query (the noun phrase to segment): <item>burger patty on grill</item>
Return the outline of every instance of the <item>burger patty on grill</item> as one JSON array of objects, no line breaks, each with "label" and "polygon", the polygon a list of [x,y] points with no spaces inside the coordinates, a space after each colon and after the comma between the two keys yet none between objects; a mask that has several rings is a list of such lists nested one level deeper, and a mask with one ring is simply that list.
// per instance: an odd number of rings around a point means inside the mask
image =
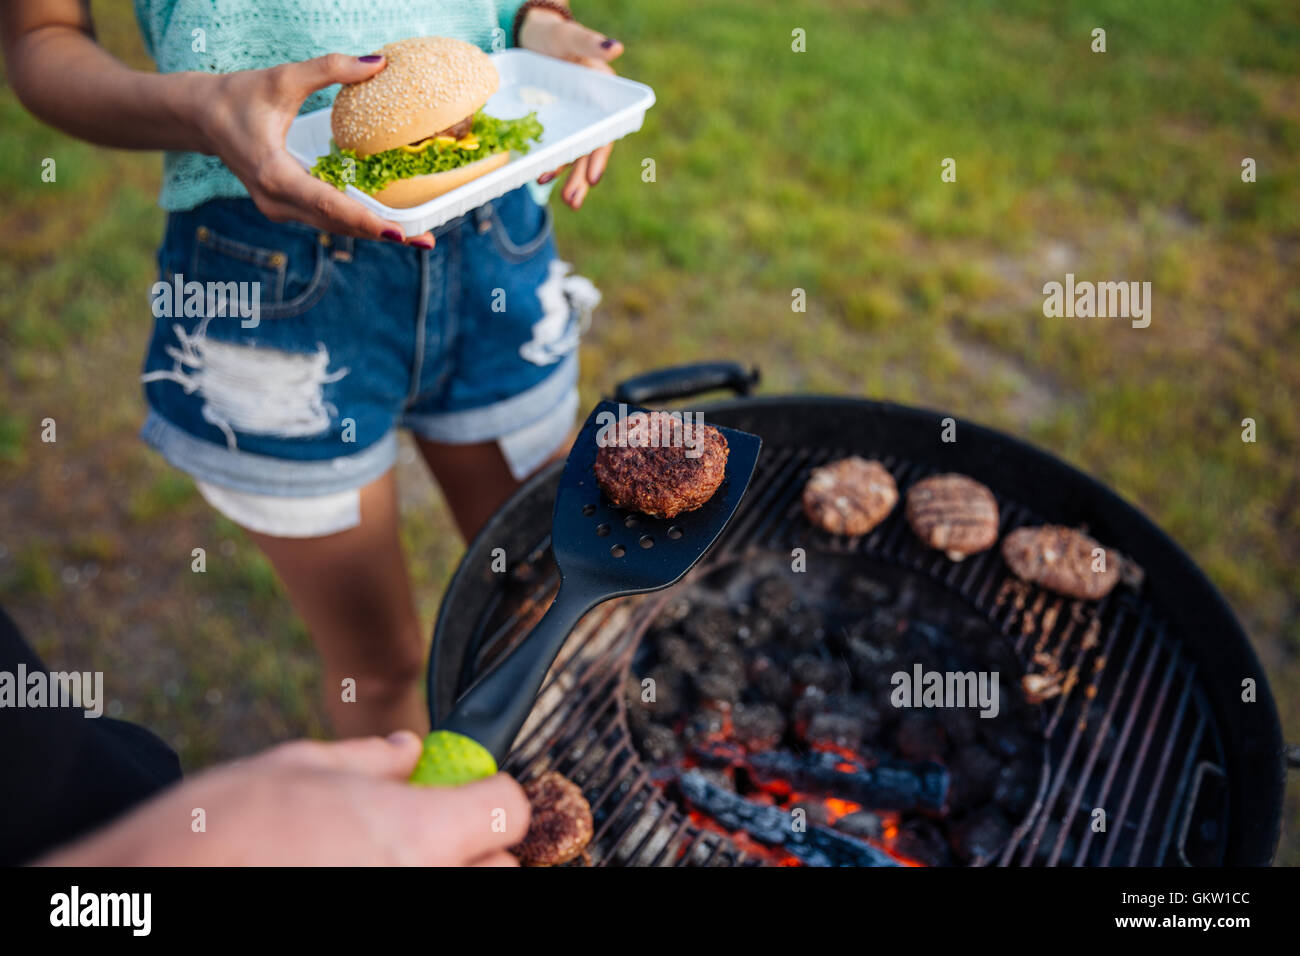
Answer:
[{"label": "burger patty on grill", "polygon": [[805,514],[813,524],[832,534],[855,536],[865,534],[875,527],[891,512],[898,500],[897,488],[891,473],[879,462],[854,456],[825,465],[813,470],[803,490],[802,503]]},{"label": "burger patty on grill", "polygon": [[951,560],[959,561],[971,554],[986,550],[996,542],[998,533],[998,508],[994,496],[986,486],[964,475],[950,473],[932,476],[916,483],[907,491],[905,516],[914,533],[927,547],[944,551]]},{"label": "burger patty on grill", "polygon": [[525,838],[510,850],[523,864],[533,866],[548,866],[566,863],[583,854],[593,835],[594,827],[590,807],[581,790],[574,783],[555,771],[547,771],[523,787],[531,806],[531,822]]},{"label": "burger patty on grill", "polygon": [[[1002,553],[1007,564],[1018,577],[1067,596],[1095,601],[1109,593],[1120,578],[1122,559],[1117,552],[1104,548],[1092,538],[1078,530],[1062,526],[1049,526],[1018,528],[1003,540]],[[1103,568],[1094,571],[1095,549],[1103,549]]]},{"label": "burger patty on grill", "polygon": [[726,438],[718,429],[705,425],[685,426],[680,417],[657,411],[652,413],[635,412],[620,421],[597,453],[594,470],[598,484],[615,505],[657,517],[668,518],[696,509],[712,498],[724,479],[729,450]]}]

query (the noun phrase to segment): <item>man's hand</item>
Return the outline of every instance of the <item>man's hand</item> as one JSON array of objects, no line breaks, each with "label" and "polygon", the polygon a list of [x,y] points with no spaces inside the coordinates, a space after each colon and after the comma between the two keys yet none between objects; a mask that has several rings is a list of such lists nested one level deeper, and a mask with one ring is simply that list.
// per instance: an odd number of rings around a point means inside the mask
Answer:
[{"label": "man's hand", "polygon": [[[564,20],[559,14],[544,8],[532,8],[528,12],[520,29],[519,39],[521,47],[611,74],[615,72],[609,64],[625,50],[622,44],[578,23]],[[590,187],[598,182],[605,171],[613,145],[607,144],[574,162],[561,194],[564,201],[575,210],[580,208]],[[555,178],[563,169],[558,169],[539,177],[538,182],[545,183]]]},{"label": "man's hand", "polygon": [[[531,810],[520,786],[503,773],[456,789],[419,787],[406,783],[422,748],[415,734],[403,731],[388,738],[361,738],[331,743],[301,741],[279,746],[260,755],[216,768],[165,792],[104,829],[38,862],[50,865],[434,865],[517,866],[506,848],[519,842],[527,832]],[[206,829],[195,832],[201,818]]]}]

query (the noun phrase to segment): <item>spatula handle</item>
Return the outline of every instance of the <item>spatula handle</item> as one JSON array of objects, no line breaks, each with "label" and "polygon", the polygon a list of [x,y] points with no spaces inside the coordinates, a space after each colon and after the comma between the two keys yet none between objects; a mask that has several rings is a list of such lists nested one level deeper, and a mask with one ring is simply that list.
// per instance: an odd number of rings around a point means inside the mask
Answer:
[{"label": "spatula handle", "polygon": [[562,584],[550,608],[530,633],[461,696],[438,729],[459,734],[477,741],[492,754],[499,765],[506,757],[514,740],[529,714],[548,670],[575,626],[595,602],[566,590]]}]

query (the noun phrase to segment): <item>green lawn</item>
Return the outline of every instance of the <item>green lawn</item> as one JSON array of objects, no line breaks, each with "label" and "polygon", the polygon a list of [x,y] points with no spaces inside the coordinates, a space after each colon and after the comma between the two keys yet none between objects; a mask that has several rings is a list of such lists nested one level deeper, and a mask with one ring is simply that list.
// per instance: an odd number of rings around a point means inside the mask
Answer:
[{"label": "green lawn", "polygon": [[[870,395],[953,410],[1028,437],[1103,479],[1148,512],[1195,556],[1240,612],[1269,671],[1289,739],[1300,740],[1300,261],[1300,7],[1282,0],[1165,3],[931,2],[588,2],[579,8],[591,24],[626,42],[622,71],[655,87],[659,99],[642,132],[617,147],[609,173],[577,215],[556,205],[561,249],[606,295],[584,348],[584,398],[593,400],[624,376],[661,364],[723,356],[760,364],[768,393],[802,390]],[[191,487],[134,439],[143,412],[136,375],[149,324],[145,302],[162,215],[154,205],[159,159],[85,147],[39,125],[0,87],[0,493],[0,595],[54,663],[105,669],[122,714],[160,729],[192,768],[293,735],[323,733],[314,656],[265,563],[235,528],[211,516]],[[1152,324],[1135,330],[1122,320],[1044,318],[1041,287],[1071,271],[1081,279],[1140,279],[1153,283]],[[407,466],[407,540],[427,619],[460,551],[436,494]],[[144,64],[127,5],[95,4],[102,41],[121,56]],[[1300,788],[1293,787],[1281,860],[1300,864]],[[190,573],[190,550],[208,549],[208,574]],[[58,421],[58,443],[38,440],[43,418]],[[42,158],[57,160],[57,183],[40,182]],[[1093,28],[1107,30],[1107,53],[1090,52]],[[1241,442],[1241,419],[1257,421],[1258,442]],[[791,312],[792,289],[807,290],[807,313]],[[1241,182],[1242,158],[1256,160],[1257,182]],[[957,182],[941,182],[941,161],[955,158]],[[806,53],[790,51],[794,29],[806,31]],[[655,182],[641,180],[645,158],[655,160]]]}]

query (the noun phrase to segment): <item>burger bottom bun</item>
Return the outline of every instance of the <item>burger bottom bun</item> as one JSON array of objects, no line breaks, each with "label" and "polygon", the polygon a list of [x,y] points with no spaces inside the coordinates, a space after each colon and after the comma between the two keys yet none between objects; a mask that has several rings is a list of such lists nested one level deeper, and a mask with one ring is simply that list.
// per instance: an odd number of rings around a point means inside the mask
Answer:
[{"label": "burger bottom bun", "polygon": [[410,208],[424,203],[505,165],[510,157],[509,151],[501,151],[457,169],[399,180],[390,184],[372,196],[375,200],[393,208]]}]

